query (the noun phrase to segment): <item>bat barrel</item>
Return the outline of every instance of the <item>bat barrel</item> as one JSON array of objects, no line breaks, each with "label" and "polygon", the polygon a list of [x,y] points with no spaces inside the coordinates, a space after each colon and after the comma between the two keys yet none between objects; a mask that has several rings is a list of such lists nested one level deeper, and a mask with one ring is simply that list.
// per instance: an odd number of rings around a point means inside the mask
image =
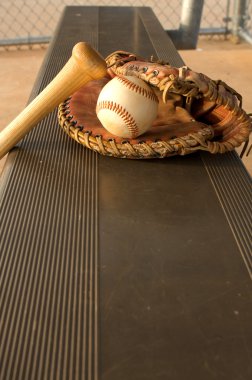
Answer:
[{"label": "bat barrel", "polygon": [[106,63],[102,57],[88,44],[84,42],[80,42],[74,46],[71,58],[69,60],[60,72],[38,96],[0,133],[0,159],[12,148],[40,121],[64,100],[88,82],[105,76],[107,71]]}]

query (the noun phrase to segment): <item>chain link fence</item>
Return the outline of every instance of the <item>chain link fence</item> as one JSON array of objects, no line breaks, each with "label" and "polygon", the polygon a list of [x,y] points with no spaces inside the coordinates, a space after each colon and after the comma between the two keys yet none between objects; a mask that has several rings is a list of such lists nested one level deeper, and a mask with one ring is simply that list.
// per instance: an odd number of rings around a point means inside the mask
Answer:
[{"label": "chain link fence", "polygon": [[[175,30],[179,28],[182,0],[153,0],[103,0],[99,1],[95,0],[57,0],[1,0],[0,11],[0,45],[6,45],[26,43],[41,43],[49,41],[53,33],[60,16],[63,10],[66,5],[105,6],[147,6],[151,7],[163,26],[167,30]],[[226,34],[232,32],[233,24],[237,34],[250,38],[252,43],[252,23],[251,19],[252,9],[252,0],[205,0],[201,22],[200,34]],[[243,14],[237,16],[237,3],[242,3],[240,10]],[[236,20],[236,25],[233,21]]]},{"label": "chain link fence", "polygon": [[200,33],[203,34],[227,34],[229,31],[229,24],[231,20],[230,13],[230,0],[224,1],[205,1],[203,11],[201,23]]},{"label": "chain link fence", "polygon": [[53,33],[60,16],[63,10],[66,5],[79,5],[92,6],[96,5],[105,6],[151,6],[162,24],[169,29],[177,28],[179,23],[181,4],[182,0],[174,0],[169,3],[169,15],[163,10],[168,6],[165,0],[154,1],[148,0],[124,0],[120,1],[116,0],[104,0],[100,1],[94,0],[86,0],[84,3],[83,0],[1,0],[0,11],[0,43],[15,43],[15,40],[21,42],[47,41]]}]

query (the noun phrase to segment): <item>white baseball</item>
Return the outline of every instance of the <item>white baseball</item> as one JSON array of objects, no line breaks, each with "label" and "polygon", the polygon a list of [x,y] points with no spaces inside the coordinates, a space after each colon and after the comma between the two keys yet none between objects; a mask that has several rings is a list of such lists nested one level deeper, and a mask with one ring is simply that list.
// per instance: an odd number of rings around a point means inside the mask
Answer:
[{"label": "white baseball", "polygon": [[99,95],[97,102],[96,110],[97,116],[104,127],[106,129],[111,133],[117,136],[125,138],[135,138],[148,130],[151,126],[157,115],[158,105],[158,99],[151,87],[142,80],[132,76],[126,76],[124,77],[115,77],[104,86]]}]

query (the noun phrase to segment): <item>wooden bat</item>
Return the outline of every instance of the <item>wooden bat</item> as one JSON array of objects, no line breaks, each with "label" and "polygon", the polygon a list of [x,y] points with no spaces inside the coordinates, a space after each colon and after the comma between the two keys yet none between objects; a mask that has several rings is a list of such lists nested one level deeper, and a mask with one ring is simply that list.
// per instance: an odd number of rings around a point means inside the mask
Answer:
[{"label": "wooden bat", "polygon": [[64,67],[43,91],[6,127],[0,133],[0,159],[35,126],[41,120],[63,101],[88,82],[105,76],[107,72],[106,62],[88,43],[80,42],[74,46],[71,57]]}]

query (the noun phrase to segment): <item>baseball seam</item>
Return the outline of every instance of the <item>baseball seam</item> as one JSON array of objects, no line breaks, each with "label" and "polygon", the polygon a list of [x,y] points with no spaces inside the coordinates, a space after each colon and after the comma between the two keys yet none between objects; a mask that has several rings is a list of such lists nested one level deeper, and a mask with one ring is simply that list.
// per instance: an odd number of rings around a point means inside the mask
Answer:
[{"label": "baseball seam", "polygon": [[107,109],[112,111],[119,115],[123,120],[128,128],[132,136],[132,138],[137,137],[139,133],[139,130],[137,125],[133,117],[132,116],[125,108],[118,104],[112,101],[100,101],[97,105],[96,110],[97,114],[98,114],[100,110]]},{"label": "baseball seam", "polygon": [[149,99],[150,99],[155,102],[158,103],[158,99],[154,92],[150,89],[151,90],[148,90],[132,82],[126,78],[121,76],[116,76],[117,80],[120,81],[120,82],[131,90],[132,90]]}]

